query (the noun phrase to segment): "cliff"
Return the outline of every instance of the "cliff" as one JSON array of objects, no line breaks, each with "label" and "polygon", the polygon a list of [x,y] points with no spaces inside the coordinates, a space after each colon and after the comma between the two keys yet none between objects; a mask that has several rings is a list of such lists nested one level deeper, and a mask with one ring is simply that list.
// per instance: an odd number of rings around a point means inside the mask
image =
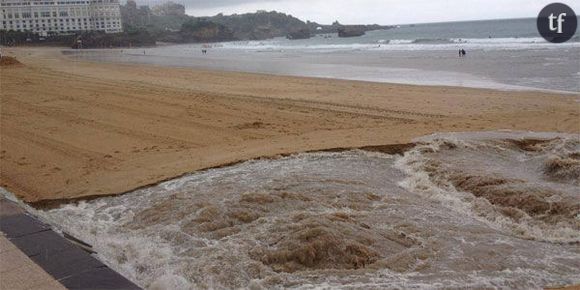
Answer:
[{"label": "cliff", "polygon": [[241,40],[260,40],[278,37],[283,37],[296,32],[308,29],[306,23],[290,15],[273,11],[269,12],[263,11],[258,12],[238,15],[238,14],[227,16],[221,14],[208,18],[208,20],[224,25],[232,29],[235,38]]},{"label": "cliff", "polygon": [[205,20],[198,20],[192,19],[182,25],[182,27],[178,34],[181,38],[179,42],[189,43],[190,42],[213,42],[230,41],[235,40],[233,32],[227,27],[223,25],[209,21]]},{"label": "cliff", "polygon": [[183,6],[172,2],[157,5],[151,9],[147,6],[137,6],[133,0],[130,0],[121,8],[125,30],[146,30],[159,41],[176,43],[199,42],[211,42],[235,40],[263,40],[278,37],[286,37],[290,39],[306,39],[316,34],[338,33],[340,37],[352,37],[364,35],[366,31],[393,28],[389,26],[371,25],[343,25],[337,22],[330,25],[324,25],[309,21],[305,22],[291,15],[274,11],[260,11],[253,13],[226,15],[220,14],[210,17],[195,17],[187,15]]},{"label": "cliff", "polygon": [[304,28],[299,30],[291,32],[287,35],[287,38],[292,40],[303,39],[307,39],[311,38],[312,35],[310,29],[306,28]]}]

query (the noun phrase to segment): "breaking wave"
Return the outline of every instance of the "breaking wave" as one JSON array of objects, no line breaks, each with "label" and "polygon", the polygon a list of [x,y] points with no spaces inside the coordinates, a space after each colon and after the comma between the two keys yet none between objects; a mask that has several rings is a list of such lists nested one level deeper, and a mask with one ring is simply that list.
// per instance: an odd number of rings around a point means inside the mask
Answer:
[{"label": "breaking wave", "polygon": [[425,194],[485,219],[493,226],[506,229],[523,238],[551,242],[580,243],[580,199],[578,195],[578,179],[580,171],[580,141],[578,135],[566,135],[550,138],[540,135],[527,134],[511,135],[507,133],[496,133],[493,138],[483,139],[477,134],[460,134],[440,135],[426,139],[397,162],[398,167],[408,173],[409,177],[401,183],[407,189]]},{"label": "breaking wave", "polygon": [[412,41],[412,43],[417,44],[427,43],[430,44],[443,44],[454,43],[454,41],[450,39],[443,39],[437,38],[433,39],[429,38],[424,38],[426,39],[416,39]]},{"label": "breaking wave", "polygon": [[310,153],[270,160],[256,160],[229,167],[204,171],[118,197],[110,197],[37,212],[45,219],[61,229],[92,244],[100,259],[141,286],[150,289],[213,289],[249,288],[254,289],[287,288],[502,288],[531,289],[580,283],[577,273],[580,266],[578,201],[576,180],[578,143],[577,136],[534,136],[511,133],[476,133],[461,135],[441,135],[419,140],[419,144],[402,156],[357,151],[338,153]]},{"label": "breaking wave", "polygon": [[[454,49],[458,47],[466,48],[470,50],[478,49],[493,50],[526,50],[532,47],[539,49],[562,48],[562,46],[555,46],[540,37],[517,37],[495,38],[427,38],[405,39],[377,39],[372,37],[359,39],[352,43],[337,38],[321,39],[316,37],[309,40],[297,40],[292,41],[282,38],[258,41],[240,41],[217,44],[218,47],[229,49],[235,49],[253,51],[302,51],[306,50],[311,51],[349,51],[354,50],[358,51],[371,50],[443,50]],[[565,44],[566,47],[578,47],[580,39],[577,36]]]}]

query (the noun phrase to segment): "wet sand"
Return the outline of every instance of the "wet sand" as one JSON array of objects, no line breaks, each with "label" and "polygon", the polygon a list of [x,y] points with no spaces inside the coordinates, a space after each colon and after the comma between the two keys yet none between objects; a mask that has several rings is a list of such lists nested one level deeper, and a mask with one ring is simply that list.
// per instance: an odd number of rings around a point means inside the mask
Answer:
[{"label": "wet sand", "polygon": [[544,47],[530,47],[517,49],[479,48],[468,49],[469,57],[458,58],[454,47],[424,48],[405,49],[400,47],[395,50],[323,50],[304,47],[266,50],[256,50],[261,46],[245,49],[235,46],[217,47],[204,55],[199,52],[201,48],[195,45],[170,45],[147,49],[143,55],[143,49],[105,50],[68,50],[63,53],[79,59],[103,62],[145,64],[208,70],[235,71],[289,76],[312,77],[418,85],[439,85],[493,89],[518,89],[560,92],[565,91],[580,93],[580,77],[577,73],[580,61],[576,56],[580,54],[580,43],[575,47],[572,42],[557,49]]},{"label": "wet sand", "polygon": [[578,95],[562,95],[539,92],[514,92],[461,88],[380,84],[376,83],[196,70],[140,65],[93,63],[86,61],[74,61],[60,54],[60,49],[6,49],[9,55],[15,56],[24,65],[0,67],[1,103],[1,161],[0,184],[25,201],[40,204],[52,201],[123,193],[197,170],[233,163],[254,158],[325,149],[408,143],[414,138],[436,132],[497,130],[501,129],[580,133]]}]

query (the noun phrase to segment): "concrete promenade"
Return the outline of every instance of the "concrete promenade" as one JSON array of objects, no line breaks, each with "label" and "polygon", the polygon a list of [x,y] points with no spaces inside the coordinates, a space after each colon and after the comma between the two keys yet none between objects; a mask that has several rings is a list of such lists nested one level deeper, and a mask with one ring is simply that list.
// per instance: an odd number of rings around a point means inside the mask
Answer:
[{"label": "concrete promenade", "polygon": [[45,289],[50,290],[65,289],[140,289],[140,288],[102,263],[85,250],[53,231],[50,227],[29,214],[17,204],[4,198],[0,198],[0,289],[12,290],[29,289]]}]

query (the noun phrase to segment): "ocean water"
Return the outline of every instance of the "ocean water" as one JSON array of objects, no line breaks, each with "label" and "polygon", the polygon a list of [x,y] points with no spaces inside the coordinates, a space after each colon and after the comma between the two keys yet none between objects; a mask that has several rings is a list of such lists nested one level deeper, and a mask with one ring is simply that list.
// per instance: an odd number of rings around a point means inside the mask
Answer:
[{"label": "ocean water", "polygon": [[309,153],[274,159],[255,160],[224,168],[203,171],[121,196],[104,198],[35,212],[55,226],[93,245],[100,259],[141,286],[150,289],[278,289],[282,288],[305,289],[387,289],[480,288],[541,289],[545,287],[580,283],[580,201],[578,197],[580,174],[580,135],[512,132],[482,132],[432,135],[416,140],[418,145],[401,156],[355,151],[336,153]]},{"label": "ocean water", "polygon": [[[305,40],[289,40],[282,38],[264,41],[234,42],[224,44],[223,47],[239,48],[244,49],[250,48],[263,49],[301,49],[305,48],[326,50],[349,49],[404,50],[436,50],[449,47],[507,49],[520,49],[535,43],[537,47],[547,47],[552,46],[542,38],[537,31],[535,17],[527,19],[516,19],[458,22],[421,24],[400,26],[395,29],[371,31],[362,37],[344,38],[339,38],[335,35],[319,35],[313,38]],[[580,35],[577,34],[569,43],[580,43]]]},{"label": "ocean water", "polygon": [[[100,50],[66,51],[71,56],[97,61],[141,63],[218,70],[329,78],[424,85],[442,85],[502,89],[507,90],[540,90],[580,92],[580,38],[578,34],[569,42],[562,44],[553,44],[546,41],[538,34],[535,19],[502,20],[425,24],[368,32],[364,37],[340,38],[336,35],[319,35],[307,40],[290,40],[283,38],[260,41],[244,41],[209,44],[170,45],[144,49]],[[465,49],[468,54],[466,58],[458,58],[458,49]],[[202,46],[209,46],[209,54],[201,55]]]}]

